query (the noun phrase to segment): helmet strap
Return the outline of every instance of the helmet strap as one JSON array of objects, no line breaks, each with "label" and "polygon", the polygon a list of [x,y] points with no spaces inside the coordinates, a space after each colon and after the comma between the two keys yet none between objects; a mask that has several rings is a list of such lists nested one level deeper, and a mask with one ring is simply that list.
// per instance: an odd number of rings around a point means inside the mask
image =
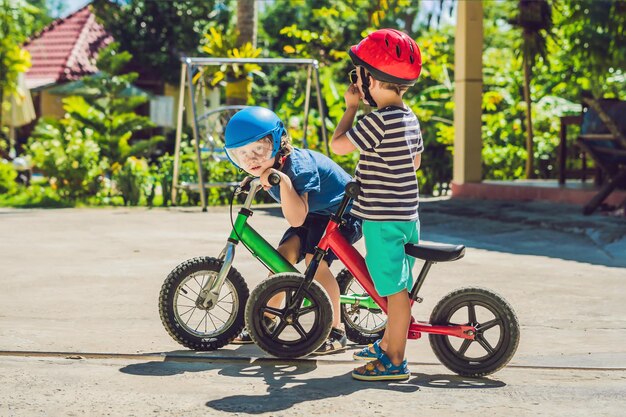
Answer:
[{"label": "helmet strap", "polygon": [[281,148],[277,153],[275,157],[275,161],[273,167],[271,168],[279,170],[281,169],[286,159],[286,157],[284,148]]},{"label": "helmet strap", "polygon": [[377,103],[373,98],[371,94],[369,89],[370,85],[369,78],[369,74],[367,74],[363,66],[359,67],[360,71],[360,76],[362,83],[362,87],[366,102],[372,107],[378,107]]}]

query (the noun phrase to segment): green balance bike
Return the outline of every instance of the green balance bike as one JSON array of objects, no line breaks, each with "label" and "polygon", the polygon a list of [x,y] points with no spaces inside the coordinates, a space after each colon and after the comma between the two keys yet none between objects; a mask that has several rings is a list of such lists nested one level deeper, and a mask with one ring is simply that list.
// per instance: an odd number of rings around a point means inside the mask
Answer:
[{"label": "green balance bike", "polygon": [[[188,348],[199,351],[208,351],[220,348],[231,342],[243,329],[245,308],[249,295],[249,289],[243,277],[233,266],[236,246],[241,242],[272,274],[289,272],[298,273],[297,269],[248,224],[249,217],[253,214],[252,205],[256,194],[262,187],[259,179],[253,179],[235,189],[231,202],[231,216],[232,230],[225,247],[217,258],[204,256],[190,259],[180,264],[169,273],[162,286],[159,299],[159,310],[162,323],[169,334],[179,343]],[[348,338],[358,344],[372,343],[383,335],[387,316],[345,268],[337,276],[341,294],[341,314]],[[315,314],[311,314],[311,320],[323,323],[331,323],[332,308],[325,291],[314,281],[306,294],[302,307],[315,306]],[[232,201],[239,194],[248,194],[236,218],[232,222]],[[320,338],[320,344],[328,333],[321,330],[318,334],[310,334],[306,337]],[[274,185],[279,183],[280,177],[274,173],[269,180]],[[310,327],[318,330],[319,325]]]}]

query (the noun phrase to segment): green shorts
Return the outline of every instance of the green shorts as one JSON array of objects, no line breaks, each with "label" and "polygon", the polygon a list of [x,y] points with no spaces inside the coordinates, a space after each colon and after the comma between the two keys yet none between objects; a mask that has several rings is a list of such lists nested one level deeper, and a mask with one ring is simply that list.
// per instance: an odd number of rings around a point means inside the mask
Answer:
[{"label": "green shorts", "polygon": [[410,291],[413,284],[413,277],[412,270],[415,259],[405,254],[404,245],[408,243],[419,243],[419,221],[373,221],[363,220],[362,227],[366,250],[366,264],[377,291],[382,296],[389,296],[404,290]]}]

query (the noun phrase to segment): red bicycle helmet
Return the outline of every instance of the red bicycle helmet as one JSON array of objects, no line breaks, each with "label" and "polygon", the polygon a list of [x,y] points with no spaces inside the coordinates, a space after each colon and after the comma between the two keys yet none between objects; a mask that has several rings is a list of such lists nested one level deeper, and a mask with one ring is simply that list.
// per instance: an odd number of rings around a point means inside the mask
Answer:
[{"label": "red bicycle helmet", "polygon": [[414,40],[403,32],[393,29],[380,29],[370,34],[357,45],[352,46],[348,52],[355,65],[365,67],[376,80],[404,85],[413,85],[417,80],[421,72],[422,63],[420,49]]}]

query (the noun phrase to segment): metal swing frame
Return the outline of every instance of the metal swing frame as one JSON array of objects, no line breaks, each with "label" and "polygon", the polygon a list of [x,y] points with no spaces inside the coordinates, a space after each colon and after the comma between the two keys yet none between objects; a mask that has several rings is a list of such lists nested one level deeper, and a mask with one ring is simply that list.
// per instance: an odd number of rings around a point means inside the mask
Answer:
[{"label": "metal swing frame", "polygon": [[[322,119],[322,136],[325,152],[329,154],[327,134],[325,123],[325,115],[321,97],[321,89],[319,81],[319,64],[317,60],[311,59],[267,58],[216,58],[182,57],[180,87],[178,105],[175,151],[171,195],[172,202],[176,201],[178,189],[198,189],[200,196],[203,211],[207,211],[206,188],[217,187],[225,187],[237,185],[237,183],[204,183],[200,141],[199,118],[207,114],[199,116],[195,98],[196,90],[193,83],[194,72],[198,67],[231,64],[283,65],[288,66],[307,67],[307,73],[304,108],[303,139],[303,148],[307,147],[307,130],[311,96],[312,78],[315,84],[318,110]],[[179,184],[180,159],[180,150],[182,134],[185,90],[187,85],[192,116],[194,145],[198,174],[198,184]],[[214,109],[210,109],[209,112],[218,112],[222,110],[236,109],[241,106],[220,106]]]}]

